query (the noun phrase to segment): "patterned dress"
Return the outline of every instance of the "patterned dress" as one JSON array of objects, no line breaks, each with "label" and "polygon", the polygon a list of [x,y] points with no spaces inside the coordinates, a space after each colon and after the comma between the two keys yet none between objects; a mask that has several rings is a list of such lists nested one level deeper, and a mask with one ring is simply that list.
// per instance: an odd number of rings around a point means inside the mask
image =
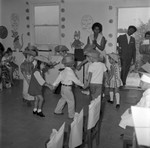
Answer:
[{"label": "patterned dress", "polygon": [[122,82],[120,76],[120,72],[118,63],[114,63],[116,64],[112,64],[110,68],[110,78],[109,76],[110,80],[109,78],[110,82],[110,88],[117,88],[121,86],[122,84]]}]

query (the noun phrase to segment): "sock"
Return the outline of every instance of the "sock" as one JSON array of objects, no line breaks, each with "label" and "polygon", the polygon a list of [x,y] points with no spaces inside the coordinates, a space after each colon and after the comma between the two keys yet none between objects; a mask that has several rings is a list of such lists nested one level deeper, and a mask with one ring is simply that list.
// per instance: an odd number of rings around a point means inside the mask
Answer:
[{"label": "sock", "polygon": [[37,110],[38,113],[43,111],[40,109]]},{"label": "sock", "polygon": [[116,98],[116,104],[120,104],[120,94],[118,93],[115,94]]},{"label": "sock", "polygon": [[111,91],[109,92],[110,96],[110,101],[113,101],[113,92]]},{"label": "sock", "polygon": [[36,112],[37,110],[37,108],[34,108],[33,111]]}]

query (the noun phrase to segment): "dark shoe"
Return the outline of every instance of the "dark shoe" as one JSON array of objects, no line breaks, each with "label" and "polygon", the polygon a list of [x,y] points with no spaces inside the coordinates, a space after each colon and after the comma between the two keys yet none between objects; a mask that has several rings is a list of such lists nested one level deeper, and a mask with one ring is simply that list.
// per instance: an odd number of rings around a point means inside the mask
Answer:
[{"label": "dark shoe", "polygon": [[55,115],[63,115],[65,113],[56,113],[54,112]]},{"label": "dark shoe", "polygon": [[117,104],[116,107],[116,109],[119,109],[120,108],[120,104]]},{"label": "dark shoe", "polygon": [[37,112],[37,115],[41,117],[45,117],[45,115],[41,112]]},{"label": "dark shoe", "polygon": [[111,104],[115,103],[113,102],[115,101],[108,100],[107,102]]},{"label": "dark shoe", "polygon": [[37,111],[33,111],[33,114],[37,114]]}]

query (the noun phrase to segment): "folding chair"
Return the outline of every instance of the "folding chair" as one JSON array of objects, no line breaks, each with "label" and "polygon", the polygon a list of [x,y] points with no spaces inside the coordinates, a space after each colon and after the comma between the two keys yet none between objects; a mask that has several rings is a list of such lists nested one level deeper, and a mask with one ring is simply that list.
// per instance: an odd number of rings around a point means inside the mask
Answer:
[{"label": "folding chair", "polygon": [[69,148],[75,148],[81,145],[82,144],[83,130],[83,108],[78,115],[78,113],[75,113],[74,121],[72,122],[70,126],[71,126],[70,129],[69,145]]},{"label": "folding chair", "polygon": [[[83,132],[83,144],[79,147],[85,147],[86,144],[89,147],[87,148],[92,148],[93,142],[95,138],[96,142],[96,145],[99,146],[100,134],[101,118],[100,119],[101,113],[100,114],[101,104],[101,99],[100,97],[98,98],[97,99],[95,103],[92,102],[89,106],[85,106],[84,109],[84,115]],[[99,102],[98,100],[99,98]]]},{"label": "folding chair", "polygon": [[51,134],[49,139],[47,140],[46,140],[45,144],[45,148],[69,148],[68,143],[69,143],[69,139],[70,129],[68,124],[64,123],[57,132],[54,128]]}]

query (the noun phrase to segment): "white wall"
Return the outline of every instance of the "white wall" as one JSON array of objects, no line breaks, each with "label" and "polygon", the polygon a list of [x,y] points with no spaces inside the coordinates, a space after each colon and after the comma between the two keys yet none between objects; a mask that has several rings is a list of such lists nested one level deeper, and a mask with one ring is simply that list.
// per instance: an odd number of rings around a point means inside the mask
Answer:
[{"label": "white wall", "polygon": [[[60,23],[65,25],[65,29],[61,29],[61,33],[65,33],[65,37],[63,39],[61,36],[61,44],[67,45],[70,50],[70,52],[73,52],[70,46],[70,43],[73,42],[73,37],[75,29],[76,30],[80,30],[81,32],[81,41],[85,43],[86,44],[87,37],[90,33],[90,31],[84,30],[82,28],[81,24],[81,20],[84,15],[89,15],[93,18],[93,22],[100,22],[103,26],[103,33],[107,40],[106,50],[109,52],[116,50],[116,41],[117,19],[117,8],[120,7],[137,7],[150,6],[150,1],[148,0],[64,0],[64,3],[61,3],[61,7],[65,9],[65,11],[61,16],[61,17],[65,17],[65,22]],[[27,45],[29,41],[30,42],[31,41],[31,37],[27,35],[28,30],[30,29],[25,26],[30,23],[26,19],[27,14],[25,10],[30,7],[25,3],[29,1],[19,0],[1,0],[2,2],[2,14],[0,18],[2,19],[1,21],[3,25],[7,27],[8,31],[8,36],[6,39],[2,40],[3,45],[4,43],[5,48],[10,47],[14,48],[13,47],[13,38],[11,37],[12,33],[11,32],[12,28],[11,26],[10,17],[12,13],[17,13],[19,16],[20,21],[18,29],[19,35],[24,34],[24,49]],[[60,2],[63,0],[32,0],[32,2],[57,2],[55,1]],[[23,58],[22,54],[20,53],[15,53],[15,54],[17,58],[17,63],[20,64]],[[108,23],[111,18],[113,21],[112,23]],[[112,34],[113,36],[111,39],[108,34]],[[112,6],[112,8],[110,11],[110,6]],[[113,44],[110,47],[109,44]]]}]

